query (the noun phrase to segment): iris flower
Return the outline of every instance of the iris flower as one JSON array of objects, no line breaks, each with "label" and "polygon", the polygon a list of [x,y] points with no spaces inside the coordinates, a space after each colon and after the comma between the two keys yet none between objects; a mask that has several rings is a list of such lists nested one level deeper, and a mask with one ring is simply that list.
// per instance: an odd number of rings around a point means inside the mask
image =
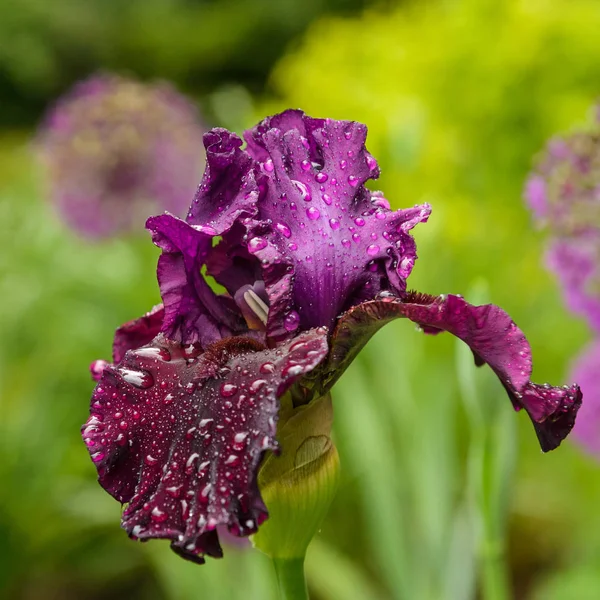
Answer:
[{"label": "iris flower", "polygon": [[[82,431],[103,488],[125,506],[121,524],[133,539],[169,538],[173,549],[185,558],[202,563],[204,556],[222,556],[216,526],[225,526],[236,536],[252,535],[268,516],[256,478],[264,453],[278,451],[277,431],[280,397],[289,392],[295,406],[305,405],[326,394],[374,333],[391,320],[404,317],[418,324],[427,335],[448,331],[470,345],[477,365],[488,364],[500,379],[515,409],[528,412],[544,452],[556,448],[571,429],[582,398],[578,386],[553,387],[531,383],[531,349],[523,333],[503,310],[493,305],[473,306],[458,295],[432,296],[407,290],[406,281],[418,256],[410,230],[428,219],[431,208],[426,204],[393,212],[381,192],[370,192],[364,183],[379,176],[378,164],[365,148],[367,128],[361,123],[312,118],[295,109],[267,118],[244,135],[245,141],[225,129],[215,128],[204,136],[207,159],[206,170],[185,221],[167,213],[146,221],[154,242],[162,251],[156,270],[163,302],[146,315],[119,328],[115,334],[112,365],[99,360],[91,366],[98,383],[92,398],[91,414]],[[218,294],[206,279],[211,276],[224,290]]]},{"label": "iris flower", "polygon": [[38,149],[47,171],[50,195],[60,215],[70,227],[86,237],[98,238],[140,228],[148,215],[155,211],[169,210],[179,215],[184,215],[196,185],[203,159],[201,140],[205,130],[193,104],[166,83],[145,84],[113,75],[96,75],[79,83],[48,112],[38,137]]}]

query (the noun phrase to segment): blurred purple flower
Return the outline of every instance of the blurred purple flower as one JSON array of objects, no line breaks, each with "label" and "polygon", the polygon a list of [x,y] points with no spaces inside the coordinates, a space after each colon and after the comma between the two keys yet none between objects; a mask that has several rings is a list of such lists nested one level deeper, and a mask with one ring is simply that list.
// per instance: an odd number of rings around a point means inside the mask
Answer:
[{"label": "blurred purple flower", "polygon": [[548,268],[556,274],[561,284],[566,303],[573,312],[583,316],[596,331],[600,331],[600,114],[596,108],[588,128],[564,137],[550,140],[526,183],[525,196],[537,224],[548,228],[549,238],[546,262]]},{"label": "blurred purple flower", "polygon": [[[477,365],[488,363],[498,376],[516,410],[526,409],[544,451],[556,448],[572,428],[582,398],[578,387],[540,386],[531,382],[531,350],[523,333],[505,312],[493,305],[474,306],[454,295],[436,297],[407,291],[406,282],[416,259],[416,244],[408,231],[430,216],[428,204],[394,212],[380,192],[369,192],[364,183],[379,176],[378,164],[365,148],[366,126],[354,122],[313,119],[298,111],[288,111],[266,119],[244,135],[247,143],[222,128],[206,133],[207,168],[185,221],[168,214],[150,218],[147,223],[155,244],[163,250],[156,269],[163,303],[147,315],[120,328],[115,335],[113,364],[96,361],[91,372],[98,381],[83,434],[103,487],[121,502],[127,502],[122,524],[132,538],[171,538],[173,548],[185,558],[202,563],[202,555],[221,556],[216,527],[225,526],[236,536],[249,535],[268,516],[257,485],[257,471],[266,450],[277,450],[276,431],[280,396],[289,391],[296,405],[326,394],[373,334],[391,320],[404,317],[420,325],[427,334],[449,331],[471,347]],[[207,272],[228,292],[217,295],[202,273]]]},{"label": "blurred purple flower", "polygon": [[600,340],[594,340],[575,361],[570,374],[579,381],[586,397],[586,401],[582,407],[573,431],[574,438],[590,453],[600,458],[600,379],[597,375],[600,371]]},{"label": "blurred purple flower", "polygon": [[196,185],[203,162],[202,137],[204,130],[194,105],[166,83],[146,84],[111,75],[97,75],[79,83],[48,112],[38,136],[38,148],[47,171],[50,195],[61,216],[68,225],[84,236],[97,238],[139,228],[151,212],[168,210],[176,214],[184,214]]}]

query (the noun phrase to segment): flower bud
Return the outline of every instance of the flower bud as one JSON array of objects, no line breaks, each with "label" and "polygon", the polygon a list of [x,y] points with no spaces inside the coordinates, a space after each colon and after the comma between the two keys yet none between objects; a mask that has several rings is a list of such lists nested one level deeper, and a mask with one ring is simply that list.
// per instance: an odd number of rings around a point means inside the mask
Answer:
[{"label": "flower bud", "polygon": [[331,396],[328,394],[306,405],[292,409],[290,397],[282,398],[278,438],[282,449],[280,457],[270,453],[265,460],[258,476],[259,489],[269,511],[269,518],[252,538],[253,545],[274,559],[286,559],[303,558],[310,541],[319,528],[336,493],[339,481],[339,455],[330,437],[333,414]]}]

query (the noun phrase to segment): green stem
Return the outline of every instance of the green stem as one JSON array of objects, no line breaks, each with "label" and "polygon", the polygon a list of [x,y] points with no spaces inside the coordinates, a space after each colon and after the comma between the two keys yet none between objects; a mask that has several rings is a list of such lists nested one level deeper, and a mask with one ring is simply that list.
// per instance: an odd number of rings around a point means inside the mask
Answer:
[{"label": "green stem", "polygon": [[501,546],[497,544],[496,548],[492,547],[488,547],[484,549],[482,559],[482,595],[485,600],[509,600],[511,596],[510,588],[510,584],[508,580],[508,570],[503,551]]},{"label": "green stem", "polygon": [[273,558],[273,562],[277,576],[281,600],[309,600],[304,571],[304,557],[292,559],[281,559]]}]

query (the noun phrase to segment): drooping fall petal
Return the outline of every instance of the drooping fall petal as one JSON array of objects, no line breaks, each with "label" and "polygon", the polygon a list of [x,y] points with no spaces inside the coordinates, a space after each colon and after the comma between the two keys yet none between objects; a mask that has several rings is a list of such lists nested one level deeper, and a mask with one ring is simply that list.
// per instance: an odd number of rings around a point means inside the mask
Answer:
[{"label": "drooping fall petal", "polygon": [[388,295],[378,300],[367,302],[355,307],[342,316],[333,337],[331,354],[324,378],[326,387],[332,385],[374,333],[387,323],[397,318],[407,318],[421,326],[426,333],[434,334],[447,331],[465,342],[472,349],[477,364],[487,363],[496,374],[505,388],[516,410],[525,409],[533,422],[542,450],[547,451],[556,448],[572,429],[582,398],[578,385],[559,387],[535,384],[530,381],[532,368],[531,349],[525,336],[506,312],[494,305],[475,306],[468,303],[461,297],[452,295],[434,297],[423,294],[409,293],[402,299]]},{"label": "drooping fall petal", "polygon": [[159,336],[150,344],[127,352],[120,364],[106,367],[93,395],[90,417],[81,431],[98,472],[100,484],[121,503],[129,503],[123,514],[122,525],[131,536],[140,539],[169,538],[174,550],[186,558],[202,563],[202,555],[220,556],[221,552],[215,528],[223,524],[236,536],[250,535],[267,516],[256,482],[258,467],[265,452],[278,448],[275,436],[280,396],[295,382],[318,365],[328,353],[327,330],[317,329],[305,333],[276,349],[267,350],[251,338],[234,337],[215,343],[202,352],[195,346],[183,346]]}]

